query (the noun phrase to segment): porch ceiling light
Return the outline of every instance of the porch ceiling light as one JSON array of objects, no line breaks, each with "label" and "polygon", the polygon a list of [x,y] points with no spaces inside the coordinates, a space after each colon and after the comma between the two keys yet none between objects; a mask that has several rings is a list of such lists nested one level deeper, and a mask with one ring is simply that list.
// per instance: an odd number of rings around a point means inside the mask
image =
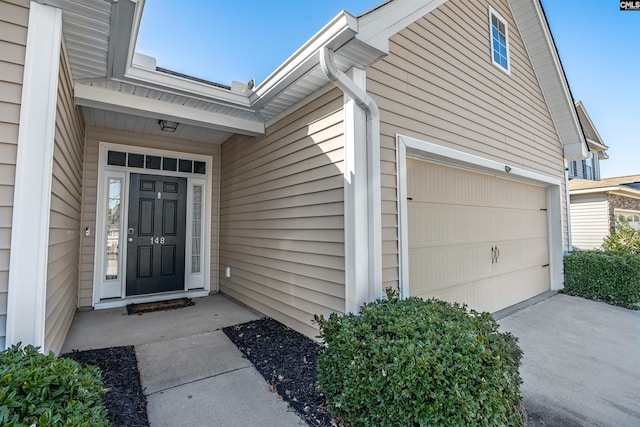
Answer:
[{"label": "porch ceiling light", "polygon": [[179,124],[180,123],[172,121],[164,120],[161,119],[157,121],[161,129],[161,131],[171,132],[175,132]]}]

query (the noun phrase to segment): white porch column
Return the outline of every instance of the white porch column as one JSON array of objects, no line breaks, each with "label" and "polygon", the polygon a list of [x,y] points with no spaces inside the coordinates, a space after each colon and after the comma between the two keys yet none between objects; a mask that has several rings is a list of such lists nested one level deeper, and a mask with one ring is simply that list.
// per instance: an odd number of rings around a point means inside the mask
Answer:
[{"label": "white porch column", "polygon": [[[344,129],[345,163],[344,177],[345,181],[344,194],[345,257],[345,311],[357,313],[360,305],[365,302],[369,301],[369,267],[369,226],[367,174],[367,155],[366,114],[356,101],[344,93]],[[360,88],[365,90],[366,75],[364,71],[353,67],[345,74]]]},{"label": "white porch column", "polygon": [[29,17],[21,103],[14,196],[8,288],[6,346],[19,342],[40,346],[44,346],[45,310],[52,173],[59,66],[61,44],[62,12],[58,9],[31,1]]}]

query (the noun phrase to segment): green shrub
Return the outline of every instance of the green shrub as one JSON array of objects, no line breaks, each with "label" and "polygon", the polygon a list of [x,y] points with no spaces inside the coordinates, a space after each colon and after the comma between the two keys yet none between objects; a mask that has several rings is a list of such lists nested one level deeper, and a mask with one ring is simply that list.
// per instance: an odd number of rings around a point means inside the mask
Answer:
[{"label": "green shrub", "polygon": [[604,239],[603,248],[606,251],[620,253],[624,253],[640,255],[640,230],[636,230],[629,225],[629,221],[626,218],[616,219],[615,227],[613,231]]},{"label": "green shrub", "polygon": [[105,409],[101,398],[106,391],[102,386],[99,369],[92,366],[82,367],[75,361],[65,358],[56,358],[53,353],[46,355],[40,353],[36,347],[16,345],[0,353],[0,425],[41,426],[108,426]]},{"label": "green shrub", "polygon": [[520,386],[522,382],[518,370],[522,354],[515,337],[507,333],[498,333],[498,326],[489,313],[479,313],[458,305],[436,300],[422,300],[417,298],[399,299],[388,291],[388,299],[364,305],[359,315],[347,314],[343,316],[332,314],[328,319],[317,317],[322,337],[328,346],[318,362],[318,385],[325,394],[331,415],[346,420],[353,426],[524,426],[524,417],[521,402]]},{"label": "green shrub", "polygon": [[640,255],[625,253],[594,251],[574,251],[565,257],[564,263],[565,279],[564,293],[590,299],[599,300],[615,305],[631,309],[638,309],[640,302]]}]

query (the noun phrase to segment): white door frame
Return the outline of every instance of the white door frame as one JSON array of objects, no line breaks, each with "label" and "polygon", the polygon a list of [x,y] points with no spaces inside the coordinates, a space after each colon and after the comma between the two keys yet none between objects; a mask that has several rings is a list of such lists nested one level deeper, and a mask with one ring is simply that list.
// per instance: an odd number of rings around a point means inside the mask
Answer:
[{"label": "white door frame", "polygon": [[[135,302],[152,302],[170,298],[207,296],[210,291],[211,208],[213,158],[209,156],[101,142],[100,142],[98,162],[98,173],[96,215],[94,258],[93,297],[93,307],[97,309],[119,307]],[[184,289],[180,291],[126,297],[126,270],[127,240],[125,235],[128,225],[129,178],[131,173],[187,178],[187,200],[185,248],[185,272]],[[107,154],[109,150],[138,154],[151,155],[202,161],[206,163],[206,174],[200,174],[132,167],[107,165]],[[109,178],[122,179],[121,196],[121,215],[119,237],[118,279],[106,280],[105,261],[107,240],[106,233],[106,217],[108,190],[107,182]],[[202,218],[201,259],[201,270],[196,274],[191,272],[193,195],[194,187],[202,186],[204,214]]]},{"label": "white door frame", "polygon": [[563,285],[563,235],[561,193],[560,188],[562,179],[549,176],[468,153],[411,137],[397,134],[396,141],[398,216],[399,288],[402,297],[409,297],[409,263],[407,203],[407,156],[419,159],[435,161],[453,166],[461,166],[475,171],[489,173],[499,176],[542,185],[546,186],[547,200],[547,215],[549,250],[550,276],[550,286],[552,290],[562,289]]}]

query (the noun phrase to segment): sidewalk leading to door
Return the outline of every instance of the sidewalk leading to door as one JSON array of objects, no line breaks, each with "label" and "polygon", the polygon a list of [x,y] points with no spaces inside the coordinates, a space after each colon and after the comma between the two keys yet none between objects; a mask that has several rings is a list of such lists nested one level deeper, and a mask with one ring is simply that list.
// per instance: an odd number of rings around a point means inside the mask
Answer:
[{"label": "sidewalk leading to door", "polygon": [[148,402],[148,416],[151,426],[205,425],[214,427],[271,426],[275,427],[302,426],[306,424],[275,393],[271,392],[268,384],[223,332],[221,328],[258,319],[259,315],[218,294],[194,300],[196,305],[175,310],[128,316],[124,308],[78,312],[63,348],[64,352],[134,344],[143,388]]}]

